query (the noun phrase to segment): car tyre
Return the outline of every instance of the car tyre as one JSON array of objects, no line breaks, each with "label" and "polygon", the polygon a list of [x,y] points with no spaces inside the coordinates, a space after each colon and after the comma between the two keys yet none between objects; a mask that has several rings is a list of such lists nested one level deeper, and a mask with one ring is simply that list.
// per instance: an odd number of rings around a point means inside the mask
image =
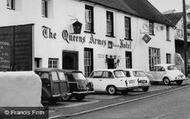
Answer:
[{"label": "car tyre", "polygon": [[107,89],[108,94],[112,95],[116,94],[117,90],[115,86],[108,86]]},{"label": "car tyre", "polygon": [[63,100],[66,101],[70,101],[72,97],[71,95],[65,95],[67,96],[63,96]]},{"label": "car tyre", "polygon": [[78,95],[74,97],[76,98],[76,99],[80,101],[84,99],[86,97],[83,95]]},{"label": "car tyre", "polygon": [[181,80],[177,81],[176,80],[177,85],[180,85],[184,82]]},{"label": "car tyre", "polygon": [[166,85],[170,85],[170,81],[169,78],[165,77],[163,80],[163,83]]},{"label": "car tyre", "polygon": [[146,87],[142,88],[143,91],[146,92],[149,90],[149,87]]}]

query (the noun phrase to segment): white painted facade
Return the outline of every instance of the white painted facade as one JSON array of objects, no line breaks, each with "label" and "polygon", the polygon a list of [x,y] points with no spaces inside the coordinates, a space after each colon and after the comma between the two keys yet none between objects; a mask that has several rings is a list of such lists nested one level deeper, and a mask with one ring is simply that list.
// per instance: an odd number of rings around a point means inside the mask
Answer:
[{"label": "white painted facade", "polygon": [[[49,0],[50,4],[49,17],[44,19],[41,15],[41,0],[20,0],[16,1],[16,5],[15,10],[10,10],[6,8],[6,0],[0,1],[0,19],[1,17],[0,27],[5,26],[17,25],[26,24],[34,24],[33,40],[34,46],[34,58],[42,58],[41,67],[48,67],[48,58],[59,58],[59,68],[62,68],[62,51],[66,50],[73,51],[78,51],[79,54],[78,61],[79,66],[78,69],[84,71],[84,48],[93,48],[94,60],[94,69],[107,68],[107,64],[105,60],[106,55],[116,55],[116,59],[121,60],[117,68],[125,68],[125,51],[132,51],[132,68],[138,68],[143,69],[148,72],[149,68],[149,53],[148,51],[149,47],[160,48],[161,63],[166,63],[166,53],[170,53],[172,56],[172,63],[174,63],[175,47],[174,41],[174,37],[175,37],[173,28],[170,27],[170,41],[166,41],[166,25],[156,23],[154,24],[155,28],[154,31],[155,35],[150,35],[151,39],[147,44],[142,38],[148,32],[147,26],[150,22],[147,20],[126,14],[117,10],[106,8],[95,4],[82,2],[79,0]],[[76,19],[83,24],[81,34],[73,34],[77,36],[85,37],[85,43],[77,42],[70,41],[69,45],[62,37],[62,31],[66,29],[69,33],[73,33],[71,25],[76,21],[73,19]],[[132,42],[131,49],[125,48],[114,47],[111,49],[108,48],[108,41],[112,41],[116,45],[120,44],[120,39],[124,39],[125,35],[124,18],[126,16],[131,18],[131,33],[132,41],[123,41],[128,43]],[[84,33],[85,19],[85,5],[89,5],[94,7],[94,30],[95,34]],[[114,38],[106,36],[106,11],[110,11],[114,13]],[[56,34],[56,38],[45,38],[42,34],[42,26],[45,26],[51,28],[51,32]],[[102,45],[94,44],[89,43],[91,35],[92,36],[103,41],[106,41],[106,45]]]}]

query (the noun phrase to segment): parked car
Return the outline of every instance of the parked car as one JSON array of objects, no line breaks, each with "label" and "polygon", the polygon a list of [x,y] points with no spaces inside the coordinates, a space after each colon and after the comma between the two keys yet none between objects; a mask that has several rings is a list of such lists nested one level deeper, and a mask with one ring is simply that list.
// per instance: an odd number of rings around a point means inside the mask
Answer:
[{"label": "parked car", "polygon": [[123,70],[113,69],[100,69],[102,70],[97,70],[93,71],[88,79],[88,80],[92,82],[94,86],[94,90],[97,92],[101,91],[106,92],[111,95],[117,94],[116,93],[117,91],[121,91],[123,93],[127,92],[130,88],[131,89],[138,87],[138,83],[136,79],[127,78],[124,73]]},{"label": "parked car", "polygon": [[172,82],[176,82],[178,86],[179,84],[180,86],[183,82],[183,81],[187,79],[183,73],[176,68],[174,64],[157,64],[159,65],[155,65],[155,69],[156,69],[155,71],[151,71],[150,73],[153,77],[151,81],[152,82],[162,82],[166,85],[168,85]]},{"label": "parked car", "polygon": [[36,74],[38,74],[40,76],[42,83],[42,97],[41,95],[42,101],[49,101],[51,103],[55,103],[60,100],[62,100],[62,98],[68,95],[71,95],[71,93],[69,93],[69,88],[66,78],[65,72],[60,69],[43,68],[40,68],[35,70]]},{"label": "parked car", "polygon": [[64,70],[66,73],[67,78],[71,94],[72,95],[67,95],[62,99],[66,100],[70,100],[73,97],[77,99],[78,100],[83,100],[85,97],[86,96],[91,93],[94,93],[93,84],[86,79],[83,74],[82,71],[72,70]]},{"label": "parked car", "polygon": [[148,91],[150,86],[150,82],[149,78],[148,78],[143,70],[137,69],[123,69],[125,76],[132,79],[137,79],[138,83],[138,87],[140,88],[145,92],[147,92]]}]

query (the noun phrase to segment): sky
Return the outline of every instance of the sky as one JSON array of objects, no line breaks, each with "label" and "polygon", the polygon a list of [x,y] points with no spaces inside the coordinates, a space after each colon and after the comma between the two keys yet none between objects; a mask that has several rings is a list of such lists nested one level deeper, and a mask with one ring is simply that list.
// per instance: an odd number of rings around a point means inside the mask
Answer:
[{"label": "sky", "polygon": [[[160,12],[165,12],[166,11],[175,9],[177,11],[182,11],[182,1],[184,0],[147,0],[154,5]],[[185,0],[186,4],[190,5],[190,0]]]}]

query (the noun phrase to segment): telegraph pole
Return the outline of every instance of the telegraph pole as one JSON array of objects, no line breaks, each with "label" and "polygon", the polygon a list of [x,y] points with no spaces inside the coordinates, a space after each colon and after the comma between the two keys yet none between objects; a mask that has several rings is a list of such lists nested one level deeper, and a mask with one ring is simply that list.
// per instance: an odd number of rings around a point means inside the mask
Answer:
[{"label": "telegraph pole", "polygon": [[187,68],[188,68],[187,65],[188,65],[187,62],[187,27],[186,14],[186,7],[185,0],[183,0],[183,19],[184,33],[184,61],[185,75],[186,77],[188,75]]}]

